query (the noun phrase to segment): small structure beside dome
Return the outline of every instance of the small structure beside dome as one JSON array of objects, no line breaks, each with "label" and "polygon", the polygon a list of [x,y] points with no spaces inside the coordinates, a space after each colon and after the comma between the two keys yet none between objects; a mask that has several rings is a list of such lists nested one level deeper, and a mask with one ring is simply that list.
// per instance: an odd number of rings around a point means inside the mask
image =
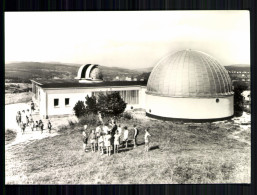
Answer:
[{"label": "small structure beside dome", "polygon": [[85,64],[87,65],[82,65],[79,69],[77,75],[78,76],[74,78],[78,80],[79,80],[80,83],[98,83],[103,81],[102,76],[102,74],[99,68],[99,65],[95,64]]}]

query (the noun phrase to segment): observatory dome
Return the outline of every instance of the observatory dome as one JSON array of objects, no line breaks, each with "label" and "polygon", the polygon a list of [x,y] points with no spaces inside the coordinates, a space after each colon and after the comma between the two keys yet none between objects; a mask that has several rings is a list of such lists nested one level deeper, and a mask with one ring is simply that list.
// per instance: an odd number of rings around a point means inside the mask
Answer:
[{"label": "observatory dome", "polygon": [[147,93],[155,95],[175,97],[216,97],[230,95],[232,94],[232,89],[231,80],[225,68],[218,63],[214,58],[204,53],[199,51],[189,50],[183,50],[167,56],[160,60],[157,64],[152,71],[148,81],[147,88]]},{"label": "observatory dome", "polygon": [[85,64],[87,65],[82,65],[79,69],[77,75],[78,76],[74,78],[80,81],[79,82],[83,83],[96,82],[102,82],[102,76],[101,72],[99,68],[99,65],[93,64]]},{"label": "observatory dome", "polygon": [[182,50],[161,59],[154,68],[151,73],[147,84],[146,99],[146,114],[151,117],[168,119],[172,118],[179,119],[202,120],[219,120],[233,116],[234,112],[233,103],[234,102],[232,88],[231,80],[225,68],[218,63],[214,58],[207,54],[200,51],[190,50]]}]

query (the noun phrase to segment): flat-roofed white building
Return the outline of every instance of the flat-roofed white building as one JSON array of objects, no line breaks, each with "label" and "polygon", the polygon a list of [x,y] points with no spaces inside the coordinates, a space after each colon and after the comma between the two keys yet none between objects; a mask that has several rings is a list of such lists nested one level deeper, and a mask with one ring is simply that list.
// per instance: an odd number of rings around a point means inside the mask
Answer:
[{"label": "flat-roofed white building", "polygon": [[84,101],[86,96],[90,96],[94,95],[96,96],[101,92],[105,93],[108,92],[119,92],[124,101],[127,103],[126,109],[143,108],[145,107],[145,100],[146,82],[132,81],[111,81],[105,82],[100,79],[101,75],[99,70],[98,65],[87,64],[80,67],[78,73],[77,77],[73,80],[53,80],[55,81],[42,80],[38,81],[32,80],[32,92],[34,93],[33,100],[37,103],[42,117],[48,117],[62,115],[69,115],[73,114],[73,108],[79,100]]}]

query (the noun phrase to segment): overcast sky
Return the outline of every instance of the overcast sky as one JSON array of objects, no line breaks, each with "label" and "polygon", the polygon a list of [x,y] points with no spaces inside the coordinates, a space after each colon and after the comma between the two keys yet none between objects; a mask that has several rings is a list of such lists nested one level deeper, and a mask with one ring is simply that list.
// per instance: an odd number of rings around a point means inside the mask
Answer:
[{"label": "overcast sky", "polygon": [[6,63],[14,61],[60,62],[67,63],[75,63],[82,64],[91,63],[108,66],[114,66],[132,68],[143,68],[153,66],[161,58],[169,53],[185,49],[195,49],[208,53],[217,59],[222,65],[237,64],[250,64],[250,24],[248,11],[126,11],[124,12],[9,12],[5,13],[5,59]]}]

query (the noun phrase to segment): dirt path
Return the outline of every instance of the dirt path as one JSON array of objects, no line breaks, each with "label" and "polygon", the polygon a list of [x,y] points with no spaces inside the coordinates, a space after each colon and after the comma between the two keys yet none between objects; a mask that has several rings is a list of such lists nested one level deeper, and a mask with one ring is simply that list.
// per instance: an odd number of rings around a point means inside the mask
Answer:
[{"label": "dirt path", "polygon": [[19,144],[28,144],[31,142],[48,137],[50,137],[58,135],[58,134],[57,130],[60,125],[66,125],[68,124],[68,120],[72,120],[74,121],[77,119],[74,116],[70,117],[55,118],[51,119],[50,120],[52,124],[53,128],[50,133],[48,132],[47,125],[48,120],[41,117],[40,117],[38,113],[32,113],[32,117],[34,121],[42,120],[44,124],[44,130],[42,134],[41,135],[41,131],[33,131],[29,128],[31,127],[26,127],[25,132],[23,135],[20,128],[17,124],[15,118],[17,111],[26,110],[29,108],[29,104],[23,103],[17,103],[19,104],[15,104],[5,105],[5,129],[11,129],[16,131],[17,133],[15,140],[10,143],[5,145],[5,148],[7,152],[9,148],[10,150],[12,146]]},{"label": "dirt path", "polygon": [[[47,137],[59,135],[58,134],[56,131],[56,129],[53,129],[51,133],[48,133],[48,130],[44,130],[43,134],[42,132],[42,135],[40,131],[30,131],[32,130],[28,127],[26,127],[25,132],[23,135],[20,128],[17,124],[15,118],[17,111],[26,110],[29,108],[29,104],[23,103],[17,103],[19,104],[15,104],[5,105],[5,129],[9,129],[8,128],[16,131],[17,133],[15,140],[5,146],[6,151],[7,150],[9,149],[14,145],[20,144],[22,143],[26,144],[32,141],[42,139]],[[45,124],[45,128],[46,126],[46,122],[48,121],[43,119],[36,113],[32,114],[32,116],[34,120],[38,120],[41,119]]]}]

